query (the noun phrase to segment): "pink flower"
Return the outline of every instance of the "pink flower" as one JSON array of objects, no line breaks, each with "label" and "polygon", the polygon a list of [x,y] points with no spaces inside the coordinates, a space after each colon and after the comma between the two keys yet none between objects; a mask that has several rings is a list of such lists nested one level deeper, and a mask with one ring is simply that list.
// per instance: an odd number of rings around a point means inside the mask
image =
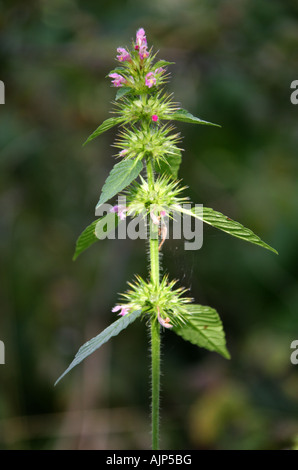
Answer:
[{"label": "pink flower", "polygon": [[159,225],[159,217],[156,216],[152,210],[150,213],[150,215],[151,219],[153,223],[153,224],[158,225]]},{"label": "pink flower", "polygon": [[147,47],[147,41],[144,29],[142,28],[141,28],[137,31],[136,36],[136,49],[138,50],[142,47]]},{"label": "pink flower", "polygon": [[121,62],[126,61],[130,61],[131,59],[129,52],[125,49],[120,47],[121,48],[117,48],[117,51],[119,55],[117,55],[117,59]]},{"label": "pink flower", "polygon": [[159,119],[157,115],[152,115],[152,120],[153,122],[157,122],[158,120]]},{"label": "pink flower", "polygon": [[110,210],[111,213],[117,213],[119,218],[122,220],[124,220],[126,217],[125,211],[126,213],[127,211],[129,209],[122,205],[114,205]]},{"label": "pink flower", "polygon": [[147,46],[142,46],[139,50],[139,55],[141,60],[143,60],[143,59],[148,57],[149,55],[148,51],[147,50]]},{"label": "pink flower", "polygon": [[154,71],[154,74],[157,74],[162,73],[166,70],[164,68],[160,67],[158,68]]},{"label": "pink flower", "polygon": [[128,152],[128,150],[126,149],[124,149],[120,151],[119,154],[120,157],[124,157]]},{"label": "pink flower", "polygon": [[116,73],[112,73],[108,75],[113,79],[112,82],[113,86],[115,87],[119,87],[123,86],[126,82],[125,78],[120,75]]},{"label": "pink flower", "polygon": [[159,322],[163,327],[167,328],[171,328],[174,326],[170,324],[170,318],[168,317],[164,319],[160,316],[159,308],[157,307],[158,312],[158,316],[157,317]]},{"label": "pink flower", "polygon": [[149,87],[147,88],[151,88],[154,85],[156,84],[156,79],[153,72],[150,72],[146,75],[145,80],[145,85]]},{"label": "pink flower", "polygon": [[[152,221],[155,225],[159,225],[160,219],[166,216],[166,212],[165,210],[161,210],[160,213],[160,215],[158,216],[155,215],[154,210],[151,210],[150,212],[150,216]],[[162,223],[164,223],[163,220]]]},{"label": "pink flower", "polygon": [[171,328],[174,326],[170,324],[170,320],[168,316],[166,319],[162,319],[161,317],[158,317],[158,320],[161,325],[166,328]]},{"label": "pink flower", "polygon": [[149,55],[148,51],[147,50],[147,41],[144,29],[142,28],[141,28],[137,31],[136,36],[136,40],[135,49],[139,51],[139,56],[141,60],[148,57]]},{"label": "pink flower", "polygon": [[112,312],[114,313],[120,310],[119,314],[117,315],[122,316],[126,316],[124,315],[128,314],[129,310],[130,307],[126,305],[115,305],[117,306],[113,307]]}]

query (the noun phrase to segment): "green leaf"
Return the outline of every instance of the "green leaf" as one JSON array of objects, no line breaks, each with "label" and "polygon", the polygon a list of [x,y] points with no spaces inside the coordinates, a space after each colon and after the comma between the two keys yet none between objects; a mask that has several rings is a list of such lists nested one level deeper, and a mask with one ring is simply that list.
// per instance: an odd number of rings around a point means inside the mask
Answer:
[{"label": "green leaf", "polygon": [[124,96],[131,92],[132,90],[132,88],[130,87],[126,87],[122,86],[124,87],[120,87],[117,92],[115,99],[116,101],[120,99]]},{"label": "green leaf", "polygon": [[111,78],[109,76],[111,75],[109,74],[115,73],[124,74],[122,73],[127,71],[128,70],[124,67],[118,66],[120,67],[117,67],[110,71],[108,75],[106,75],[106,78]]},{"label": "green leaf", "polygon": [[84,143],[83,146],[84,146],[89,142],[104,132],[108,130],[116,125],[121,123],[122,121],[123,123],[123,118],[119,117],[114,117],[106,120],[90,135]]},{"label": "green leaf", "polygon": [[202,120],[199,118],[194,116],[186,110],[184,109],[180,109],[175,112],[171,114],[166,117],[163,117],[163,119],[179,121],[190,123],[206,125],[221,127],[220,125],[206,121]]},{"label": "green leaf", "polygon": [[214,209],[203,207],[196,207],[190,210],[186,210],[181,207],[180,209],[176,208],[181,212],[184,212],[197,218],[208,224],[233,236],[254,244],[258,245],[271,251],[277,254],[279,253],[276,250],[266,243],[258,236],[254,232],[235,221],[231,219],[219,212],[212,210]]},{"label": "green leaf", "polygon": [[173,62],[169,62],[165,60],[160,60],[154,64],[152,70],[156,70],[158,68],[163,67],[167,67],[169,65],[176,64]]},{"label": "green leaf", "polygon": [[128,159],[130,160],[123,160],[115,165],[111,171],[103,186],[101,195],[98,203],[96,207],[96,210],[103,204],[107,201],[113,197],[125,188],[137,177],[143,168],[143,165],[141,161],[134,160]]},{"label": "green leaf", "polygon": [[74,360],[71,363],[61,376],[59,377],[55,383],[55,385],[72,369],[95,351],[98,349],[112,337],[117,335],[130,324],[132,323],[141,315],[142,311],[141,310],[137,310],[133,312],[122,317],[113,323],[102,332],[98,335],[85,343],[79,350],[75,356]]},{"label": "green leaf", "polygon": [[216,310],[208,306],[204,306],[196,304],[191,304],[186,307],[189,314],[186,319],[186,323],[184,325],[175,327],[171,330],[186,340],[197,346],[202,347],[210,351],[214,351],[229,359],[230,355],[226,347],[225,334],[221,320]]},{"label": "green leaf", "polygon": [[156,161],[155,166],[155,171],[162,174],[166,174],[168,176],[175,178],[177,178],[180,166],[182,159],[182,155],[181,151],[177,149],[177,151],[175,154],[167,155],[166,160],[167,161],[163,161],[161,160],[158,164]]},{"label": "green leaf", "polygon": [[[119,219],[117,215],[113,213],[110,213],[105,216],[92,222],[82,233],[77,240],[76,245],[75,252],[73,258],[74,262],[78,256],[93,244],[99,240],[97,234],[103,231],[107,234],[111,231],[111,229],[116,227],[118,223]],[[105,226],[108,227],[104,230]]]}]

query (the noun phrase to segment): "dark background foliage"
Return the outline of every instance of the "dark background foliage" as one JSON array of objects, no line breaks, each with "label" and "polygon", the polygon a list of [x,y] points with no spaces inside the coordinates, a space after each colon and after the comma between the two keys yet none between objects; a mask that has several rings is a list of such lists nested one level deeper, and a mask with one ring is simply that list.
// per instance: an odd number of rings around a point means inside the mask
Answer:
[{"label": "dark background foliage", "polygon": [[1,302],[0,339],[5,342],[6,364],[0,366],[0,445],[2,449],[150,449],[150,407],[148,335],[144,323],[137,322],[75,369],[55,389],[53,385],[81,344],[116,319],[111,309],[135,272],[145,277],[147,266],[143,242],[105,240],[96,244],[74,263],[72,257],[77,237],[94,218],[94,210],[103,183],[113,164],[115,130],[111,130],[82,149],[85,138],[108,116],[115,91],[105,77],[114,66],[116,47],[129,45],[139,27],[144,27],[149,41],[159,53],[159,58],[174,61],[169,89],[182,106],[201,118],[222,124],[222,129],[182,124],[176,125],[183,136],[183,162],[180,173],[194,202],[210,206],[249,227],[280,252],[279,256],[205,227],[203,248],[198,251],[184,251],[182,242],[170,241],[164,246],[163,263],[172,278],[179,278],[199,303],[216,307],[224,323],[232,359],[228,361],[213,353],[198,349],[167,331],[163,338],[161,428],[163,449],[281,449],[295,447],[298,434],[298,366],[290,364],[291,342],[298,338],[297,240],[298,225],[297,146],[297,107],[290,102],[290,83],[297,78],[298,10],[297,0],[182,0],[122,1],[38,0],[0,2],[1,79],[5,84],[5,105],[0,105],[0,198]]}]

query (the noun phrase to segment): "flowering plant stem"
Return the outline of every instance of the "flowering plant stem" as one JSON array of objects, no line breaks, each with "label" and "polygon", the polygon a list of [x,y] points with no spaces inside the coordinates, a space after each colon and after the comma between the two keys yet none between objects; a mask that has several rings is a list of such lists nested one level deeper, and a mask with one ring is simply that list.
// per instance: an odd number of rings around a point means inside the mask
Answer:
[{"label": "flowering plant stem", "polygon": [[[172,64],[164,60],[156,61],[152,49],[148,50],[144,28],[139,28],[131,51],[121,47],[117,49],[117,59],[121,64],[109,74],[113,86],[118,88],[114,104],[116,116],[105,120],[88,138],[85,143],[89,142],[115,125],[122,125],[114,146],[121,150],[117,156],[120,160],[112,169],[103,186],[96,212],[100,217],[88,226],[77,240],[74,260],[95,242],[104,238],[121,222],[128,216],[136,219],[140,217],[148,229],[150,272],[147,281],[136,275],[135,283],[128,283],[130,289],[121,295],[123,300],[111,309],[121,317],[82,346],[71,363],[56,383],[74,367],[113,337],[117,335],[139,317],[148,321],[151,337],[151,376],[152,450],[159,450],[160,371],[161,331],[170,330],[195,345],[217,353],[229,360],[230,355],[226,347],[225,335],[220,317],[213,307],[192,303],[193,299],[185,296],[186,290],[182,287],[174,287],[178,281],[169,281],[167,276],[161,276],[160,251],[167,237],[168,231],[167,220],[186,215],[216,228],[233,236],[250,242],[277,253],[274,249],[264,242],[250,230],[228,217],[210,208],[183,206],[189,199],[180,194],[184,190],[177,179],[182,157],[181,149],[177,146],[181,139],[178,133],[174,133],[174,126],[168,122],[177,121],[203,125],[218,126],[194,116],[174,102],[162,87],[168,81],[167,66]],[[114,205],[104,217],[100,212],[105,203],[125,191],[126,203]],[[146,173],[141,175],[145,163]]]},{"label": "flowering plant stem", "polygon": [[[152,424],[152,450],[159,450],[159,412],[160,390],[160,346],[161,342],[160,333],[160,324],[153,316],[150,321],[151,325],[151,381],[152,393],[151,397],[152,403],[151,402]],[[150,276],[152,284],[158,288],[159,284],[159,274],[160,270],[159,261],[159,253],[158,228],[149,217],[150,229]],[[147,158],[147,172],[148,186],[154,190],[154,180],[153,167],[151,158]]]},{"label": "flowering plant stem", "polygon": [[152,450],[159,450],[159,411],[160,389],[160,343],[161,345],[160,336],[160,324],[152,319],[151,320],[151,384],[152,390],[151,405],[152,427]]}]

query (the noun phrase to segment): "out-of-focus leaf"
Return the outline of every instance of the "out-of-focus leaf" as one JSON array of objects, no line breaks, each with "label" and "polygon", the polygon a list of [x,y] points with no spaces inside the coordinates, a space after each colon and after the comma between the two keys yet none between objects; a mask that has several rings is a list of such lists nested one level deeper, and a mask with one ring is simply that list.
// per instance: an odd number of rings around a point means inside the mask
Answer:
[{"label": "out-of-focus leaf", "polygon": [[69,372],[77,365],[99,348],[105,343],[112,337],[117,335],[124,329],[133,322],[141,315],[142,311],[141,310],[137,310],[133,312],[122,317],[113,323],[102,332],[98,335],[85,343],[79,350],[75,356],[74,360],[71,363],[61,376],[59,377],[55,383],[55,385]]}]

